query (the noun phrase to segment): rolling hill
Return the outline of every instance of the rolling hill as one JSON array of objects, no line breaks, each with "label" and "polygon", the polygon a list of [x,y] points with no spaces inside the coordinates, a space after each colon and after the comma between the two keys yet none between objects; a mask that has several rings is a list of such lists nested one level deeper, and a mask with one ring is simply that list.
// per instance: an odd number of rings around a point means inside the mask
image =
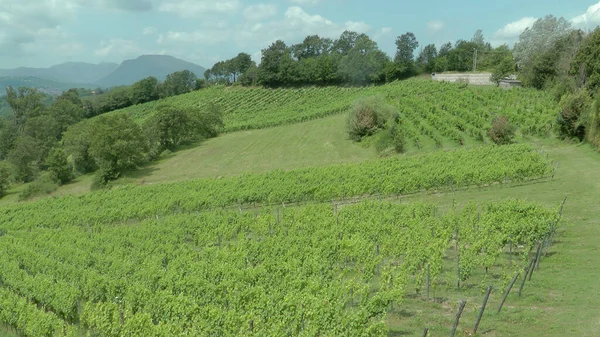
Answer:
[{"label": "rolling hill", "polygon": [[153,76],[163,81],[167,75],[177,71],[188,70],[200,77],[204,75],[205,68],[195,64],[181,60],[171,56],[163,55],[144,55],[134,59],[124,61],[120,66],[107,76],[97,81],[98,85],[109,87],[123,85],[130,85],[146,77]]},{"label": "rolling hill", "polygon": [[120,66],[116,63],[106,63],[94,64],[82,62],[67,62],[47,68],[37,68],[21,67],[14,69],[0,69],[0,77],[33,77],[45,80],[50,80],[56,82],[71,84],[86,84],[93,83],[105,77]]},{"label": "rolling hill", "polygon": [[17,88],[18,87],[33,87],[44,93],[51,95],[60,95],[62,92],[71,88],[81,88],[92,89],[97,87],[97,85],[88,83],[65,83],[37,77],[24,76],[22,77],[0,77],[0,96],[5,95],[5,89],[10,86]]}]

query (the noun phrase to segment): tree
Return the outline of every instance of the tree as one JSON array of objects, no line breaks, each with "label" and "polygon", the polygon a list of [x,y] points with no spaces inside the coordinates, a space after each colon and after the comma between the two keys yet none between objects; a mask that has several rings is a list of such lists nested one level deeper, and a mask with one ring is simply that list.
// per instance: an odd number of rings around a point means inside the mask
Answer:
[{"label": "tree", "polygon": [[425,46],[418,57],[418,61],[419,65],[423,68],[423,70],[429,73],[435,71],[435,61],[437,57],[437,52],[436,48],[434,44],[430,44]]},{"label": "tree", "polygon": [[6,88],[6,100],[10,107],[13,114],[13,122],[19,130],[22,130],[27,119],[38,116],[42,112],[43,108],[42,98],[43,100],[44,95],[33,88],[20,87],[16,90],[10,86]]},{"label": "tree", "polygon": [[472,38],[471,42],[475,44],[479,50],[481,50],[486,49],[486,45],[485,40],[483,33],[484,32],[480,29],[478,29],[474,34],[473,38]]},{"label": "tree", "polygon": [[190,92],[194,90],[197,77],[194,73],[188,70],[183,70],[172,73],[168,75],[163,83],[163,96],[165,97],[178,95]]},{"label": "tree", "polygon": [[6,195],[6,193],[10,187],[12,174],[11,169],[7,163],[3,161],[0,161],[0,198]]},{"label": "tree", "polygon": [[4,119],[0,119],[0,160],[4,160],[12,149],[14,145],[19,134],[18,127],[14,123]]},{"label": "tree", "polygon": [[361,34],[357,39],[354,47],[347,55],[343,56],[340,62],[338,70],[342,79],[347,82],[355,84],[364,84],[381,82],[385,80],[385,74],[386,66],[389,62],[387,55],[378,49],[377,44],[364,34]]},{"label": "tree", "polygon": [[182,109],[170,105],[162,104],[156,108],[156,112],[150,116],[146,121],[143,128],[150,140],[150,146],[154,155],[157,155],[166,149],[173,150],[180,146],[183,141],[189,139],[193,132],[193,125],[190,116]]},{"label": "tree", "polygon": [[68,127],[77,123],[83,119],[85,115],[85,112],[81,105],[77,105],[73,103],[73,100],[69,99],[59,99],[50,106],[47,112],[50,117],[56,121],[59,129],[59,137],[62,132],[66,131]]},{"label": "tree", "polygon": [[600,28],[596,28],[590,35],[586,37],[581,46],[574,56],[570,65],[570,74],[579,78],[580,84],[585,86],[589,90],[593,92],[600,87]]},{"label": "tree", "polygon": [[147,147],[147,142],[140,127],[126,114],[117,114],[113,115],[102,115],[93,122],[93,131],[89,148],[90,155],[98,166],[100,170],[98,177],[100,183],[104,183],[117,178],[125,171],[134,168],[143,162],[146,155]]},{"label": "tree", "polygon": [[131,103],[134,105],[152,101],[159,99],[158,90],[158,79],[152,76],[151,76],[137,82],[133,84],[129,92],[130,98]]},{"label": "tree", "polygon": [[492,73],[492,80],[498,85],[499,81],[510,75],[514,73],[515,69],[515,64],[513,59],[511,55],[506,55],[499,64],[496,65]]},{"label": "tree", "polygon": [[448,70],[453,71],[461,71],[459,72],[467,71],[473,69],[473,64],[474,50],[476,49],[476,45],[472,42],[463,40],[458,40],[455,45],[453,49],[449,52],[448,57]]},{"label": "tree", "polygon": [[259,76],[259,69],[253,61],[250,66],[242,76],[240,76],[240,83],[245,86],[253,86],[258,84]]},{"label": "tree", "polygon": [[8,155],[8,160],[12,163],[15,168],[15,176],[16,180],[26,182],[34,180],[39,171],[39,165],[42,154],[38,143],[33,137],[22,135],[17,138],[13,148]]},{"label": "tree", "polygon": [[57,97],[55,103],[61,101],[65,100],[68,101],[77,106],[82,107],[83,105],[82,101],[79,95],[79,93],[77,89],[69,89],[61,94],[61,95]]},{"label": "tree", "polygon": [[314,58],[331,53],[333,46],[333,41],[328,38],[322,38],[317,35],[312,35],[305,38],[302,43],[294,45],[291,48],[294,56],[297,60],[301,60],[309,58]]},{"label": "tree", "polygon": [[72,180],[73,176],[72,168],[68,161],[66,153],[62,148],[52,148],[46,160],[46,165],[48,169],[58,181],[61,184],[65,184]]},{"label": "tree", "polygon": [[95,130],[94,123],[95,120],[83,120],[83,121],[72,126],[63,134],[62,143],[66,153],[71,156],[75,170],[81,173],[87,173],[95,171],[97,169],[97,165],[89,150]]},{"label": "tree", "polygon": [[419,44],[415,36],[412,32],[408,32],[398,37],[395,42],[397,47],[396,56],[395,54],[394,62],[398,63],[411,64],[414,60],[414,53],[415,49],[419,46]]},{"label": "tree", "polygon": [[527,28],[519,37],[519,41],[515,44],[514,51],[514,57],[520,74],[526,84],[528,84],[530,78],[534,77],[536,71],[534,68],[535,62],[539,63],[539,56],[544,54],[548,51],[552,49],[556,41],[570,32],[571,26],[570,22],[562,18],[559,19],[550,15],[536,21],[531,28]]},{"label": "tree", "polygon": [[61,136],[61,127],[57,121],[51,116],[47,114],[44,114],[27,120],[24,129],[23,134],[35,140],[39,154],[40,161],[43,161],[47,156],[50,149],[57,144]]},{"label": "tree", "polygon": [[353,31],[349,31],[345,30],[341,35],[339,39],[334,42],[333,46],[333,50],[338,53],[342,55],[348,55],[351,50],[355,47],[359,34]]},{"label": "tree", "polygon": [[277,40],[267,48],[262,50],[262,55],[259,74],[259,83],[268,86],[274,86],[283,84],[280,64],[284,58],[291,58],[291,54],[290,50],[282,40]]}]

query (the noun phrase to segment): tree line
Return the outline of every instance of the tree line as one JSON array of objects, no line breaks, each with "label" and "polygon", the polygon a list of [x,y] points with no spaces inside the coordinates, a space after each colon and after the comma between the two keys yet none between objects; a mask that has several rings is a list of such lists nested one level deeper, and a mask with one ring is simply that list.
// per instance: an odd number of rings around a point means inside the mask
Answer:
[{"label": "tree line", "polygon": [[447,71],[472,71],[475,57],[478,65],[476,69],[498,72],[500,77],[516,70],[511,51],[506,44],[493,49],[491,44],[485,41],[482,31],[478,30],[471,40],[459,40],[454,43],[449,42],[438,48],[433,44],[425,45],[416,56],[415,54],[420,44],[413,32],[408,32],[396,38],[396,54],[392,58],[379,49],[378,45],[368,35],[346,30],[335,40],[314,35],[308,36],[300,43],[289,46],[282,40],[277,40],[268,47],[262,50],[260,66],[252,61],[249,54],[241,53],[231,59],[218,62],[203,75],[209,84],[222,84],[259,85],[271,87],[309,85],[362,85],[383,83],[406,78],[424,73]]},{"label": "tree line", "polygon": [[89,96],[81,99],[85,110],[85,114],[87,118],[93,117],[108,112],[128,107],[133,105],[140,104],[186,93],[200,89],[205,85],[205,79],[198,79],[197,75],[188,70],[183,70],[172,73],[166,76],[165,80],[161,82],[155,77],[151,76],[143,79],[129,86],[114,87],[104,92],[97,91],[97,95]]},{"label": "tree line", "polygon": [[94,187],[100,187],[145,163],[157,159],[164,150],[175,150],[182,145],[216,136],[223,125],[220,109],[217,105],[210,105],[206,108],[181,108],[163,104],[158,105],[154,114],[140,125],[127,114],[105,114],[91,119],[87,117],[83,102],[75,89],[64,92],[49,106],[43,104],[44,95],[35,89],[7,87],[5,96],[11,112],[10,117],[0,119],[0,196],[4,195],[12,182],[33,182],[22,192],[21,197],[25,198],[54,191],[60,185],[70,182],[75,175],[96,172]]}]

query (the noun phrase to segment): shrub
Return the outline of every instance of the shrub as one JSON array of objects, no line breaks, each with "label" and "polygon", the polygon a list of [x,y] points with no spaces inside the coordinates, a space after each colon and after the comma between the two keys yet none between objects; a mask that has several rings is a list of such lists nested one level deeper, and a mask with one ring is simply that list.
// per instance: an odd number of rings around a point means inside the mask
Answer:
[{"label": "shrub", "polygon": [[587,114],[592,104],[591,98],[587,90],[584,89],[572,94],[567,94],[562,97],[559,104],[560,106],[560,111],[557,120],[557,126],[559,134],[562,138],[578,138],[581,142],[585,135],[585,127]]},{"label": "shrub", "polygon": [[398,115],[397,114],[387,123],[385,130],[381,131],[377,140],[375,144],[375,149],[377,153],[381,154],[385,151],[391,148],[396,152],[400,153],[404,152],[405,140],[404,131]]},{"label": "shrub", "polygon": [[58,187],[58,179],[53,172],[43,172],[37,180],[31,183],[20,193],[19,198],[20,201],[26,200],[35,197],[49,194],[55,191]]},{"label": "shrub", "polygon": [[501,145],[511,143],[515,135],[515,128],[510,122],[506,116],[499,116],[493,120],[491,128],[488,132],[488,134],[494,143]]},{"label": "shrub", "polygon": [[588,141],[592,143],[596,148],[600,149],[600,94],[597,94],[596,100],[591,110],[590,116],[588,120],[587,137]]},{"label": "shrub", "polygon": [[372,135],[384,128],[387,120],[395,113],[394,108],[387,104],[382,96],[373,96],[357,100],[352,107],[347,122],[347,129],[350,139],[356,141],[360,141],[363,137]]}]

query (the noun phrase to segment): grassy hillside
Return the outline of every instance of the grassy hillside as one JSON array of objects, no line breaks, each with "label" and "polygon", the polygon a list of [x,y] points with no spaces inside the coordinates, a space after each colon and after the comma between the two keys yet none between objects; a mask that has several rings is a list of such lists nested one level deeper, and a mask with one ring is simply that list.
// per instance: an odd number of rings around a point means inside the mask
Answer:
[{"label": "grassy hillside", "polygon": [[[549,96],[539,91],[478,88],[416,80],[362,89],[308,89],[306,96],[293,89],[213,88],[170,99],[173,104],[200,105],[218,101],[224,108],[227,134],[169,155],[121,180],[116,188],[107,191],[0,207],[0,239],[5,253],[0,261],[1,295],[0,321],[17,310],[23,318],[12,323],[41,334],[56,329],[75,335],[80,322],[100,335],[120,334],[177,335],[184,329],[199,334],[213,332],[218,335],[357,335],[356,329],[377,336],[422,336],[424,326],[430,327],[430,336],[448,336],[460,301],[468,300],[456,336],[470,336],[487,285],[494,287],[479,330],[479,336],[599,336],[600,299],[594,295],[599,291],[600,255],[596,253],[600,232],[596,215],[598,211],[600,156],[587,146],[569,146],[549,138],[557,107]],[[408,154],[389,159],[376,159],[373,149],[346,139],[344,111],[356,97],[380,93],[401,112],[410,144]],[[510,278],[521,271],[535,248],[554,228],[558,207],[568,197],[557,235],[519,298],[520,276],[501,313],[495,313]],[[518,145],[505,147],[475,146],[490,143],[484,133],[496,114],[507,115],[519,128]],[[62,188],[57,194],[81,194],[89,190],[90,177],[79,177],[79,181]],[[152,112],[153,103],[124,110],[141,121]],[[353,196],[370,197],[369,202],[351,205]],[[432,275],[430,296],[426,292],[427,269]],[[457,262],[461,269],[461,288],[457,287]],[[333,205],[330,199],[343,199],[345,203]],[[194,331],[200,325],[208,330]]]},{"label": "grassy hillside", "polygon": [[406,127],[409,143],[416,148],[427,147],[431,145],[439,147],[449,143],[462,144],[474,142],[482,142],[494,116],[505,115],[520,128],[522,134],[526,136],[549,136],[557,111],[557,106],[548,94],[535,90],[523,89],[507,91],[497,88],[469,87],[455,84],[418,79],[413,79],[379,86],[360,88],[341,88],[337,87],[290,89],[274,89],[231,87],[213,87],[163,100],[130,107],[112,113],[127,113],[140,122],[152,114],[156,105],[164,103],[182,107],[202,107],[212,103],[218,104],[223,109],[225,128],[225,132],[247,129],[257,129],[298,122],[344,112],[359,98],[376,95],[381,95],[397,108]]}]

